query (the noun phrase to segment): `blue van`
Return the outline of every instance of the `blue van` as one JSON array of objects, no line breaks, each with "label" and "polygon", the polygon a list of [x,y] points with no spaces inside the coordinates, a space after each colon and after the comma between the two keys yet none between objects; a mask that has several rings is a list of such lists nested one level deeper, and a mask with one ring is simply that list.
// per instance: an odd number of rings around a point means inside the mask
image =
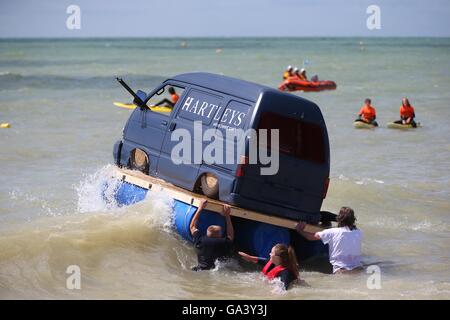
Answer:
[{"label": "blue van", "polygon": [[[159,178],[182,188],[244,208],[275,216],[304,221],[315,224],[321,220],[321,206],[328,189],[330,165],[330,155],[327,129],[319,107],[308,100],[261,85],[225,76],[206,73],[185,73],[166,80],[149,94],[139,90],[136,97],[142,100],[139,108],[135,108],[124,127],[122,139],[115,144],[113,153],[116,165],[142,171],[146,174]],[[268,165],[260,163],[248,163],[250,136],[244,135],[232,140],[235,145],[244,145],[243,149],[228,148],[229,140],[225,141],[224,137],[229,129],[247,129],[279,129],[279,170],[273,175],[262,175],[260,170]],[[208,146],[204,139],[195,135],[194,126],[203,130],[212,129],[213,137],[224,149],[222,154],[237,151],[239,160],[234,162],[188,161],[183,162],[173,158],[173,150],[179,141],[173,138],[175,131],[192,133],[190,144],[194,148],[200,146],[204,152]]]}]

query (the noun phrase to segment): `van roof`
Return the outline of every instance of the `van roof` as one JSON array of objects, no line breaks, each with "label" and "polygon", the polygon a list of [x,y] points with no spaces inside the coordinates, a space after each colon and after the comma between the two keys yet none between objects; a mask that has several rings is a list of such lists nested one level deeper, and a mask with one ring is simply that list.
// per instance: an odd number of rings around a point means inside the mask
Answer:
[{"label": "van roof", "polygon": [[215,90],[223,93],[228,94],[251,101],[256,102],[260,94],[265,91],[276,91],[275,89],[265,86],[243,80],[238,79],[221,75],[202,72],[195,72],[191,73],[186,73],[177,75],[167,80],[174,80]]}]

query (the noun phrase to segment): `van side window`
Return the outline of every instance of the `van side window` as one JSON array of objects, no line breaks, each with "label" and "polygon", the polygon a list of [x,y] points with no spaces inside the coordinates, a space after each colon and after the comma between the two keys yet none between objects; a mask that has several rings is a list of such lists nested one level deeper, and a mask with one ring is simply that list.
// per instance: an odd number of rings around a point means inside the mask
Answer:
[{"label": "van side window", "polygon": [[167,115],[170,115],[175,105],[184,92],[183,88],[171,85],[166,85],[156,92],[153,96],[148,99],[147,104],[152,111]]},{"label": "van side window", "polygon": [[181,108],[179,110],[178,116],[188,120],[197,121],[201,121],[205,125],[209,125],[213,119],[218,120],[216,115],[220,115],[222,108],[223,110],[222,102],[223,98],[219,96],[214,95],[204,92],[197,90],[191,89],[182,102]]},{"label": "van side window", "polygon": [[236,129],[243,129],[249,115],[250,106],[237,101],[231,100],[223,112],[220,118],[216,117],[214,118],[215,122],[214,122],[213,126],[222,131],[222,133],[225,137],[227,131],[236,131]]},{"label": "van side window", "polygon": [[[318,163],[325,163],[325,154],[323,130],[320,126],[316,124],[282,116],[278,114],[270,112],[263,112],[260,120],[258,129],[279,129],[279,135],[280,139],[279,144],[279,151],[285,154],[294,156],[301,159]],[[268,130],[268,147],[270,147],[270,130]]]}]

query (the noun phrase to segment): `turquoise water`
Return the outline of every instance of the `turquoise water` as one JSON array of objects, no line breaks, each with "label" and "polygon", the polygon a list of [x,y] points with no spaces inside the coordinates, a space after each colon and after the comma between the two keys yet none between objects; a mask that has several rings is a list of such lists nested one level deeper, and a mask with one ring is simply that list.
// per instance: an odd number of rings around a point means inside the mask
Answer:
[{"label": "turquoise water", "polygon": [[[249,298],[317,299],[326,298],[450,298],[450,214],[450,107],[450,38],[300,38],[226,38],[222,39],[103,39],[81,40],[0,40],[0,122],[11,122],[11,129],[0,129],[0,154],[2,183],[0,187],[0,298]],[[242,269],[236,264],[222,266],[217,270],[200,274],[188,271],[195,262],[195,251],[170,230],[170,200],[161,195],[152,196],[143,203],[127,208],[116,208],[103,204],[98,195],[100,187],[111,169],[113,144],[119,137],[130,111],[114,107],[112,101],[129,101],[129,97],[113,78],[121,75],[133,88],[148,91],[168,77],[182,72],[205,71],[232,76],[274,87],[278,87],[283,69],[289,64],[301,67],[306,60],[307,74],[337,82],[337,90],[314,93],[294,93],[318,103],[323,113],[329,130],[331,149],[331,184],[323,209],[336,212],[342,204],[353,207],[364,235],[363,251],[365,264],[377,263],[382,270],[382,290],[369,290],[366,286],[367,275],[334,277],[313,271],[304,271],[301,276],[310,286],[299,285],[286,293],[280,293],[277,286],[265,283],[255,270]],[[409,98],[423,127],[413,131],[387,130],[386,123],[397,119],[402,96]],[[372,98],[381,127],[375,130],[355,130],[351,123],[366,97]],[[82,275],[82,290],[66,289],[66,267],[72,264],[80,265]]]}]

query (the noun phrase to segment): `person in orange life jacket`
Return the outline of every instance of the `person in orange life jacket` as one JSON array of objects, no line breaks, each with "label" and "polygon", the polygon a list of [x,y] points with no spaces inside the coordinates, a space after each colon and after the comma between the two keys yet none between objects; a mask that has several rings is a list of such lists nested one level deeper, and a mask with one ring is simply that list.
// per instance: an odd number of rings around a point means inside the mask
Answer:
[{"label": "person in orange life jacket", "polygon": [[289,79],[288,78],[293,76],[292,70],[293,72],[293,67],[289,65],[286,69],[286,70],[283,74],[283,80]]},{"label": "person in orange life jacket", "polygon": [[168,90],[171,96],[171,100],[169,100],[166,98],[165,98],[159,102],[154,105],[157,106],[158,106],[165,103],[166,104],[171,107],[173,107],[176,103],[178,101],[179,97],[176,92],[174,88],[173,87],[169,87]]},{"label": "person in orange life jacket", "polygon": [[299,270],[294,250],[293,248],[284,244],[277,244],[271,250],[269,259],[249,255],[243,252],[237,252],[245,260],[253,263],[257,263],[264,266],[262,272],[270,281],[278,277],[283,282],[285,290],[287,290],[292,282],[299,278]]},{"label": "person in orange life jacket", "polygon": [[294,75],[299,79],[303,81],[308,81],[306,74],[306,71],[303,67],[300,71],[298,68],[295,68],[294,71]]},{"label": "person in orange life jacket", "polygon": [[227,237],[222,237],[222,228],[217,225],[210,225],[207,229],[207,234],[203,237],[197,227],[197,223],[203,210],[207,204],[207,200],[202,199],[195,214],[194,215],[190,224],[190,232],[193,238],[195,247],[197,252],[198,265],[192,268],[193,271],[206,270],[213,269],[215,266],[215,260],[226,258],[232,254],[233,247],[234,231],[230,216],[230,205],[224,205],[222,214],[226,220]]},{"label": "person in orange life jacket", "polygon": [[364,106],[360,109],[358,116],[358,118],[354,121],[359,121],[371,124],[378,127],[378,123],[375,121],[376,117],[376,112],[375,108],[371,105],[371,99],[366,98]]},{"label": "person in orange life jacket", "polygon": [[408,99],[406,97],[402,99],[402,105],[400,108],[400,116],[401,120],[395,121],[395,123],[402,124],[410,124],[414,127],[418,126],[414,120],[415,116],[415,112]]},{"label": "person in orange life jacket", "polygon": [[300,221],[296,226],[296,229],[298,233],[308,240],[320,240],[325,244],[329,244],[329,258],[333,268],[333,273],[343,273],[353,271],[358,271],[362,269],[361,258],[361,248],[362,232],[356,228],[354,211],[348,207],[342,207],[337,217],[338,227],[334,228],[326,229],[320,232],[312,233],[304,231],[306,224]]}]

